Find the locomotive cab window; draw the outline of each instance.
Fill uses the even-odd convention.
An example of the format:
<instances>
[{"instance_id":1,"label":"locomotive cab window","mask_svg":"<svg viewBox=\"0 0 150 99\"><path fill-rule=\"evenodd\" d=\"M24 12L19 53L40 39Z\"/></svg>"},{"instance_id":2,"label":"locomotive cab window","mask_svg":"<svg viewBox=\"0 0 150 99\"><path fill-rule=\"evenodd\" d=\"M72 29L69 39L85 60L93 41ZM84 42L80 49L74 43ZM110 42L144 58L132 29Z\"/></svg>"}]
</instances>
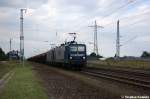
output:
<instances>
[{"instance_id":1,"label":"locomotive cab window","mask_svg":"<svg viewBox=\"0 0 150 99\"><path fill-rule=\"evenodd\" d=\"M85 47L83 46L70 46L70 51L74 51L72 52L78 51L82 51L80 52L85 51Z\"/></svg>"},{"instance_id":2,"label":"locomotive cab window","mask_svg":"<svg viewBox=\"0 0 150 99\"><path fill-rule=\"evenodd\" d=\"M78 51L85 51L85 47L83 46L78 46Z\"/></svg>"},{"instance_id":3,"label":"locomotive cab window","mask_svg":"<svg viewBox=\"0 0 150 99\"><path fill-rule=\"evenodd\" d=\"M74 51L72 52L77 51L77 46L70 46L70 51Z\"/></svg>"}]
</instances>

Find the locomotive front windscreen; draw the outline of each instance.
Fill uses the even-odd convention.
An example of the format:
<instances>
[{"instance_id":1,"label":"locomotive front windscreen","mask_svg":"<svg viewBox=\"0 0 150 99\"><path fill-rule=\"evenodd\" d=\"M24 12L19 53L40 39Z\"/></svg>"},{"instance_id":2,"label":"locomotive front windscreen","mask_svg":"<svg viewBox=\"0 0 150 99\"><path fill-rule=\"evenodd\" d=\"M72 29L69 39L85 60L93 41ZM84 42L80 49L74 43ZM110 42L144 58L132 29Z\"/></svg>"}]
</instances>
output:
<instances>
[{"instance_id":1,"label":"locomotive front windscreen","mask_svg":"<svg viewBox=\"0 0 150 99\"><path fill-rule=\"evenodd\" d=\"M81 52L85 51L85 46L78 45L80 46L70 46L70 51L76 52L77 51Z\"/></svg>"}]
</instances>

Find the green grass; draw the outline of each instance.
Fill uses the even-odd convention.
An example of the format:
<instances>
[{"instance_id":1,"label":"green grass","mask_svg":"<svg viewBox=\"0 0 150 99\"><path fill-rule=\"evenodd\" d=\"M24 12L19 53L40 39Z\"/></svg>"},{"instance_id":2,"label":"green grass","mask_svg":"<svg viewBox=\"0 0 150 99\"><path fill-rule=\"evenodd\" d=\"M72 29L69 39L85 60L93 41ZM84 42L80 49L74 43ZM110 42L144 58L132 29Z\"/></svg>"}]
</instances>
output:
<instances>
[{"instance_id":1,"label":"green grass","mask_svg":"<svg viewBox=\"0 0 150 99\"><path fill-rule=\"evenodd\" d=\"M30 65L26 63L24 67L17 66L14 70L14 74L7 84L6 85L0 94L0 99L48 99L48 97L45 92L45 90L41 84L39 79L35 76L35 74L32 70Z\"/></svg>"},{"instance_id":2,"label":"green grass","mask_svg":"<svg viewBox=\"0 0 150 99\"><path fill-rule=\"evenodd\" d=\"M131 60L122 60L118 61L112 60L108 60L106 61L89 61L88 64L89 67L115 67L124 68L139 69L143 69L150 70L150 61L145 61Z\"/></svg>"},{"instance_id":3,"label":"green grass","mask_svg":"<svg viewBox=\"0 0 150 99\"><path fill-rule=\"evenodd\" d=\"M4 62L0 62L0 79L8 72L14 68L15 68L15 67L17 63L15 62L11 62L8 61Z\"/></svg>"}]
</instances>

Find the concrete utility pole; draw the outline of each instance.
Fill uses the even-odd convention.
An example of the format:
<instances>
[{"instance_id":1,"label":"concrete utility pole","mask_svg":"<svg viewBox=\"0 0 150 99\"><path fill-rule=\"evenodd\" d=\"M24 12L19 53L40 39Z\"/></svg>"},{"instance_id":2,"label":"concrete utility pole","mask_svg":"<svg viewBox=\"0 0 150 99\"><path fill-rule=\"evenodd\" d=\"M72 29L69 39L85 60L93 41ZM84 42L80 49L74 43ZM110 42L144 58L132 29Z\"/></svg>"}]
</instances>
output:
<instances>
[{"instance_id":1,"label":"concrete utility pole","mask_svg":"<svg viewBox=\"0 0 150 99\"><path fill-rule=\"evenodd\" d=\"M11 50L12 39L10 37L10 49L9 56L9 60L11 60L11 54L10 56Z\"/></svg>"},{"instance_id":2,"label":"concrete utility pole","mask_svg":"<svg viewBox=\"0 0 150 99\"><path fill-rule=\"evenodd\" d=\"M10 52L11 50L12 39L10 37Z\"/></svg>"},{"instance_id":3,"label":"concrete utility pole","mask_svg":"<svg viewBox=\"0 0 150 99\"><path fill-rule=\"evenodd\" d=\"M101 26L98 26L96 21L95 19L95 24L92 26L87 26L90 27L94 27L94 42L93 46L94 44L93 52L97 53L95 54L98 55L99 55L98 49L98 45L97 34L97 29L100 28L105 28Z\"/></svg>"},{"instance_id":4,"label":"concrete utility pole","mask_svg":"<svg viewBox=\"0 0 150 99\"><path fill-rule=\"evenodd\" d=\"M120 45L121 47L120 42L120 37L119 24L119 19L117 22L117 33L116 46L116 58L119 59L120 55Z\"/></svg>"},{"instance_id":5,"label":"concrete utility pole","mask_svg":"<svg viewBox=\"0 0 150 99\"><path fill-rule=\"evenodd\" d=\"M24 17L23 19L23 13L26 12L26 9L20 9L20 62L22 62L24 67L24 40L23 26L23 21Z\"/></svg>"}]
</instances>

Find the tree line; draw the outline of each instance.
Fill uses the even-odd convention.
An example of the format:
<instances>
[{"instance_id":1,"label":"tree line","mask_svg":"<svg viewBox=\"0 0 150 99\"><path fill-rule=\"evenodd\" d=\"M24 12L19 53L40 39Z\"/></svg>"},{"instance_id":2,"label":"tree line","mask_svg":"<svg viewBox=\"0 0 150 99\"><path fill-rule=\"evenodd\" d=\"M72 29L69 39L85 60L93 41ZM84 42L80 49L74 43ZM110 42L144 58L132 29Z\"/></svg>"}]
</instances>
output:
<instances>
[{"instance_id":1,"label":"tree line","mask_svg":"<svg viewBox=\"0 0 150 99\"><path fill-rule=\"evenodd\" d=\"M143 58L150 58L150 52L147 51L143 51L140 57ZM103 56L99 55L95 55L97 54L93 52L89 55L90 57L103 58Z\"/></svg>"}]
</instances>

